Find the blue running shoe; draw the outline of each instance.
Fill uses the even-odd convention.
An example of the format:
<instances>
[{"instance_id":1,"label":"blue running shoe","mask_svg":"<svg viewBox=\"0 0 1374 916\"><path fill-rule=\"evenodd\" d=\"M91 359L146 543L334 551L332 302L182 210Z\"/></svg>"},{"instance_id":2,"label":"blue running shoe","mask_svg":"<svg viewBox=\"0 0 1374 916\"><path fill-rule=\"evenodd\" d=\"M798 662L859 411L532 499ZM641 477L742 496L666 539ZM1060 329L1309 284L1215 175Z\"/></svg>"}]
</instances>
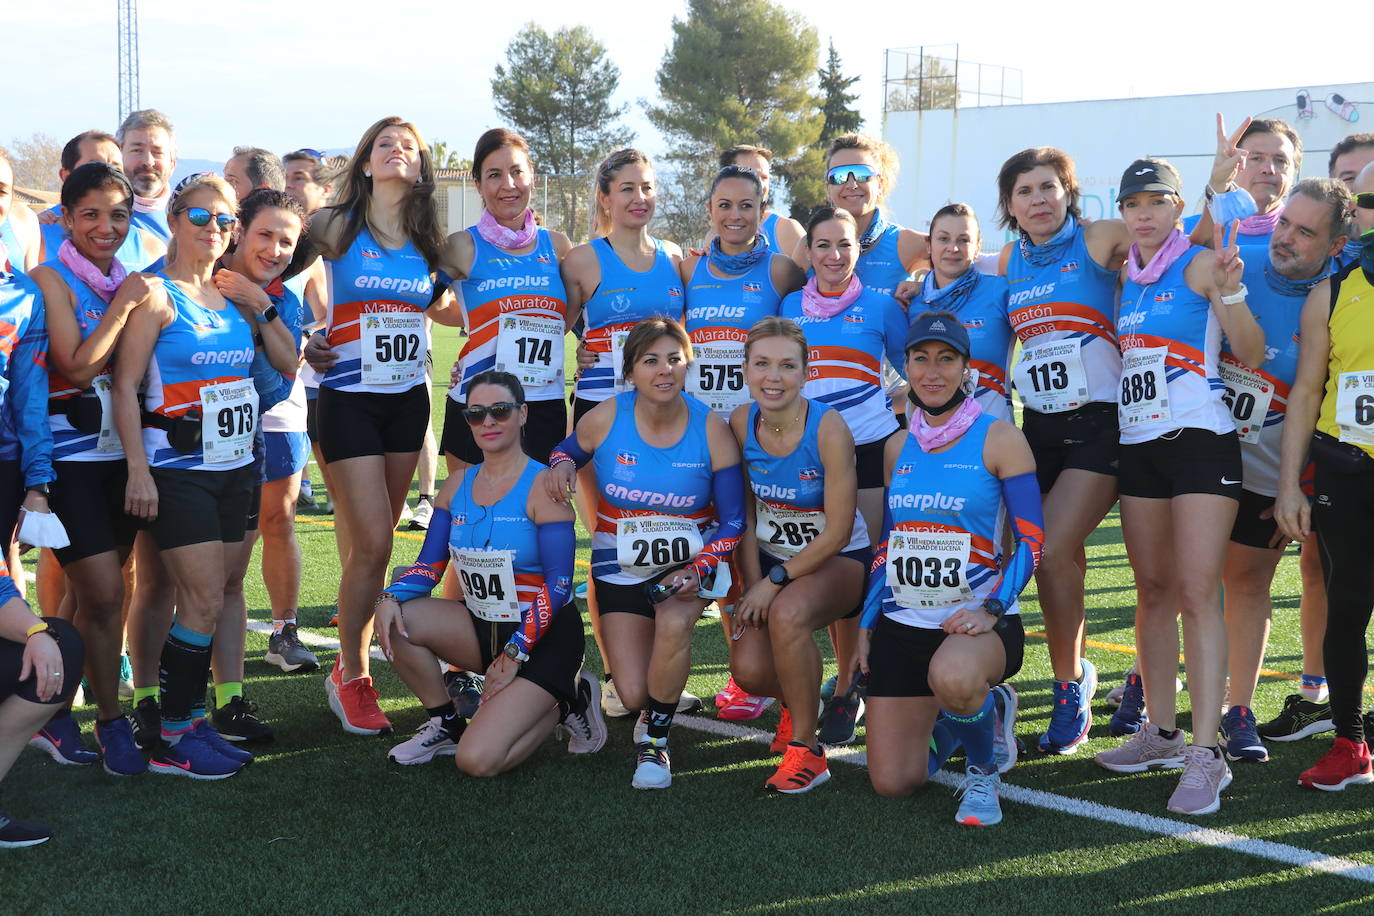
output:
<instances>
[{"instance_id":1,"label":"blue running shoe","mask_svg":"<svg viewBox=\"0 0 1374 916\"><path fill-rule=\"evenodd\" d=\"M29 745L44 751L58 764L84 766L97 762L100 758L99 754L89 749L83 742L79 727L69 711L61 711L52 717L46 725L29 740Z\"/></svg>"},{"instance_id":2,"label":"blue running shoe","mask_svg":"<svg viewBox=\"0 0 1374 916\"><path fill-rule=\"evenodd\" d=\"M1038 744L1043 753L1070 754L1087 738L1092 721L1091 704L1097 682L1095 666L1085 658L1080 660L1083 675L1077 682L1055 682L1053 686L1053 703L1049 725L1045 733L1041 735Z\"/></svg>"},{"instance_id":3,"label":"blue running shoe","mask_svg":"<svg viewBox=\"0 0 1374 916\"><path fill-rule=\"evenodd\" d=\"M164 743L155 750L149 763L150 772L182 776L202 780L216 780L230 777L241 770L244 765L222 755L215 750L194 730L183 734L175 745Z\"/></svg>"},{"instance_id":4,"label":"blue running shoe","mask_svg":"<svg viewBox=\"0 0 1374 916\"><path fill-rule=\"evenodd\" d=\"M1222 718L1220 729L1224 752L1227 758L1232 761L1266 762L1269 758L1267 751L1258 734L1256 717L1250 707L1232 706Z\"/></svg>"},{"instance_id":5,"label":"blue running shoe","mask_svg":"<svg viewBox=\"0 0 1374 916\"><path fill-rule=\"evenodd\" d=\"M985 773L971 763L967 768L965 778L959 787L956 794L961 795L962 799L955 819L957 823L966 825L993 826L1002 820L999 797L1001 780L997 772Z\"/></svg>"},{"instance_id":6,"label":"blue running shoe","mask_svg":"<svg viewBox=\"0 0 1374 916\"><path fill-rule=\"evenodd\" d=\"M1113 715L1109 727L1110 734L1115 737L1124 737L1138 733L1147 720L1143 687L1143 682L1139 674L1131 673L1127 677L1121 704Z\"/></svg>"},{"instance_id":7,"label":"blue running shoe","mask_svg":"<svg viewBox=\"0 0 1374 916\"><path fill-rule=\"evenodd\" d=\"M133 730L128 720L122 716L103 726L97 721L94 730L96 739L100 747L105 771L111 775L122 776L138 775L147 772L147 764L135 744Z\"/></svg>"},{"instance_id":8,"label":"blue running shoe","mask_svg":"<svg viewBox=\"0 0 1374 916\"><path fill-rule=\"evenodd\" d=\"M210 723L209 719L201 719L192 730L192 734L197 736L214 751L224 757L241 765L247 765L253 762L254 754L231 743L214 727Z\"/></svg>"}]
</instances>

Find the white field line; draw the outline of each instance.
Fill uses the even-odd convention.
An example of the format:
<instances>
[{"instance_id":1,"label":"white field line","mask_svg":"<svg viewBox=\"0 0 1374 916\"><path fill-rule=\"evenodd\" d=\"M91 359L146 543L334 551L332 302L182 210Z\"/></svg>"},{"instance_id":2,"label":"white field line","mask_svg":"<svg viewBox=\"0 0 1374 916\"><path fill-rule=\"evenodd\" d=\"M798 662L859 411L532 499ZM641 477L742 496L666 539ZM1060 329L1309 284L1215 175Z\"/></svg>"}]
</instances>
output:
<instances>
[{"instance_id":1,"label":"white field line","mask_svg":"<svg viewBox=\"0 0 1374 916\"><path fill-rule=\"evenodd\" d=\"M1290 845L1252 838L1187 822L1145 814L1003 782L1000 795L1002 799L1118 826L1130 827L1145 833L1171 837L1196 845L1216 847L1281 863L1374 884L1374 867L1354 860L1332 856ZM767 745L772 737L770 733L707 717L686 715L673 720L675 726ZM866 768L866 753L861 750L839 747L827 750L828 760ZM303 643L336 650L340 644L336 640L300 630L299 635ZM952 787L961 782L961 776L943 770L932 777L932 781ZM271 633L270 623L252 620L248 627L255 632ZM385 660L379 649L373 648L370 654L374 660Z\"/></svg>"}]
</instances>

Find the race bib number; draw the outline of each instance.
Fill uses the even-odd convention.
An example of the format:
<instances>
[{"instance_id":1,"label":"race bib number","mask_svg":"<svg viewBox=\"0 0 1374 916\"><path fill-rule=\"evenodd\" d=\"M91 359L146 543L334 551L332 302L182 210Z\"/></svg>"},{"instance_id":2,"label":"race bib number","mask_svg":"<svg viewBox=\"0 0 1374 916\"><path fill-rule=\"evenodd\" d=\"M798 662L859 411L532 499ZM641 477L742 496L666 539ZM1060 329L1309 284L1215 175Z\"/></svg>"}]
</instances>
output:
<instances>
[{"instance_id":1,"label":"race bib number","mask_svg":"<svg viewBox=\"0 0 1374 916\"><path fill-rule=\"evenodd\" d=\"M711 342L694 345L694 360L688 371L688 391L715 411L727 414L737 406L750 400L745 384L743 371L744 343Z\"/></svg>"},{"instance_id":2,"label":"race bib number","mask_svg":"<svg viewBox=\"0 0 1374 916\"><path fill-rule=\"evenodd\" d=\"M1339 380L1336 407L1336 418L1340 441L1358 445L1374 445L1374 371L1341 373Z\"/></svg>"},{"instance_id":3,"label":"race bib number","mask_svg":"<svg viewBox=\"0 0 1374 916\"><path fill-rule=\"evenodd\" d=\"M1065 412L1082 406L1089 400L1086 374L1081 355L1081 341L1075 339L1049 341L1023 347L1022 354L1014 372L1014 383L1024 406L1041 413Z\"/></svg>"},{"instance_id":4,"label":"race bib number","mask_svg":"<svg viewBox=\"0 0 1374 916\"><path fill-rule=\"evenodd\" d=\"M826 529L824 511L809 511L774 506L761 498L756 503L756 537L761 548L771 556L785 561L798 553Z\"/></svg>"},{"instance_id":5,"label":"race bib number","mask_svg":"<svg viewBox=\"0 0 1374 916\"><path fill-rule=\"evenodd\" d=\"M625 376L625 368L623 364L624 356L624 344L631 331L627 330L615 330L611 332L612 358L612 364L614 371L614 389L617 393L628 390L631 386Z\"/></svg>"},{"instance_id":6,"label":"race bib number","mask_svg":"<svg viewBox=\"0 0 1374 916\"><path fill-rule=\"evenodd\" d=\"M365 384L386 385L415 380L423 375L426 357L424 315L418 312L360 314L361 334L362 380Z\"/></svg>"},{"instance_id":7,"label":"race bib number","mask_svg":"<svg viewBox=\"0 0 1374 916\"><path fill-rule=\"evenodd\" d=\"M106 452L122 451L122 444L114 427L112 403L112 376L103 373L92 380L92 387L100 404L101 412L101 421L97 441L97 451Z\"/></svg>"},{"instance_id":8,"label":"race bib number","mask_svg":"<svg viewBox=\"0 0 1374 916\"><path fill-rule=\"evenodd\" d=\"M1166 370L1167 346L1132 350L1123 359L1120 395L1118 409L1120 426L1124 428L1142 423L1167 421L1171 417L1166 384Z\"/></svg>"},{"instance_id":9,"label":"race bib number","mask_svg":"<svg viewBox=\"0 0 1374 916\"><path fill-rule=\"evenodd\" d=\"M1219 375L1226 388L1223 399L1231 411L1240 442L1258 443L1274 394L1273 384L1256 372L1224 356L1219 364Z\"/></svg>"},{"instance_id":10,"label":"race bib number","mask_svg":"<svg viewBox=\"0 0 1374 916\"><path fill-rule=\"evenodd\" d=\"M205 386L200 389L203 461L207 464L228 463L250 455L257 421L258 396L251 378L237 381Z\"/></svg>"},{"instance_id":11,"label":"race bib number","mask_svg":"<svg viewBox=\"0 0 1374 916\"><path fill-rule=\"evenodd\" d=\"M704 545L700 532L694 522L685 518L669 516L624 517L617 521L617 561L623 572L641 579L651 578L669 569L684 566L696 557Z\"/></svg>"},{"instance_id":12,"label":"race bib number","mask_svg":"<svg viewBox=\"0 0 1374 916\"><path fill-rule=\"evenodd\" d=\"M500 318L496 352L496 368L516 375L525 386L539 386L560 382L563 374L563 347L564 325L561 319L544 316L521 316L513 315Z\"/></svg>"},{"instance_id":13,"label":"race bib number","mask_svg":"<svg viewBox=\"0 0 1374 916\"><path fill-rule=\"evenodd\" d=\"M462 585L464 604L481 619L497 623L518 622L521 618L520 606L517 596L513 567L514 553L509 550L480 550L460 549L450 546L450 553Z\"/></svg>"},{"instance_id":14,"label":"race bib number","mask_svg":"<svg viewBox=\"0 0 1374 916\"><path fill-rule=\"evenodd\" d=\"M967 582L966 568L971 552L971 535L959 532L914 533L893 531L889 539L886 573L886 583L892 590L894 600L903 607L914 609L945 607L969 601L975 596Z\"/></svg>"}]
</instances>

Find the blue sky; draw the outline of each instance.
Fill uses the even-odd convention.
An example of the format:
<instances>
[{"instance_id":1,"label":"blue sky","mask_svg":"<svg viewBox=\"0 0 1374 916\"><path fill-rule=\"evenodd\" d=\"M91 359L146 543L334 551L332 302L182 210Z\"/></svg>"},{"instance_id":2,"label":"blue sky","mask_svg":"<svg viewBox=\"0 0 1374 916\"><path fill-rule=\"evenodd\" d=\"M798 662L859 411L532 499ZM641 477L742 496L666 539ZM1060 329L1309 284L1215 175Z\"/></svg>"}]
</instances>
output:
<instances>
[{"instance_id":1,"label":"blue sky","mask_svg":"<svg viewBox=\"0 0 1374 916\"><path fill-rule=\"evenodd\" d=\"M466 155L480 132L499 122L490 104L489 79L510 38L529 20L551 30L563 25L587 24L623 71L620 99L633 107L629 121L650 153L663 147L638 104L657 95L654 76L671 36L672 18L685 14L686 2L608 3L534 0L512 5L466 2L426 5L337 0L310 4L284 0L235 0L231 3L140 0L141 103L164 109L177 124L182 156L221 161L233 145L249 143L283 151L303 146L348 147L375 118L396 112L415 121L430 139L443 139ZM1295 30L1292 4L1203 4L1159 0L1140 8L1100 2L859 4L800 0L786 5L816 26L823 46L832 36L848 72L862 76L860 105L871 130L880 131L884 48L959 43L963 59L1020 68L1027 102L1221 91L1369 79L1357 55L1359 37L1344 20L1322 30L1314 18ZM0 142L41 131L63 140L88 127L114 128L116 108L116 0L75 0L70 5L6 0L0 30L6 37L10 91L0 105ZM1149 34L1132 35L1147 9Z\"/></svg>"}]
</instances>

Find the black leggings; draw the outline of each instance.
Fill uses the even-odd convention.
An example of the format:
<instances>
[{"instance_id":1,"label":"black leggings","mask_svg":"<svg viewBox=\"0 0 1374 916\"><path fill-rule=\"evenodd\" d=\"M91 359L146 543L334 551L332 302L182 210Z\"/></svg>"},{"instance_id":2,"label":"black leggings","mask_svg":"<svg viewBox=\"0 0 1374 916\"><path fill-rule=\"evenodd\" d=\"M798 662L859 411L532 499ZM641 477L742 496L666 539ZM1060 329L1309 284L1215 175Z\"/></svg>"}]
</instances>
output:
<instances>
[{"instance_id":1,"label":"black leggings","mask_svg":"<svg viewBox=\"0 0 1374 916\"><path fill-rule=\"evenodd\" d=\"M1363 687L1368 670L1366 632L1374 605L1374 557L1369 532L1374 520L1374 469L1345 474L1318 460L1316 467L1316 497L1313 508L1313 524L1317 534L1327 591L1327 619L1323 651L1331 703L1332 719L1337 735L1357 742L1363 740L1361 713Z\"/></svg>"},{"instance_id":2,"label":"black leggings","mask_svg":"<svg viewBox=\"0 0 1374 916\"><path fill-rule=\"evenodd\" d=\"M74 627L67 621L55 618L43 618L58 635L63 667L62 687L58 694L46 701L46 705L60 705L71 699L81 680L84 654L81 638ZM39 703L36 681L32 674L23 682L19 681L25 644L0 638L0 702L16 695L30 702ZM34 638L48 639L47 635Z\"/></svg>"}]
</instances>

